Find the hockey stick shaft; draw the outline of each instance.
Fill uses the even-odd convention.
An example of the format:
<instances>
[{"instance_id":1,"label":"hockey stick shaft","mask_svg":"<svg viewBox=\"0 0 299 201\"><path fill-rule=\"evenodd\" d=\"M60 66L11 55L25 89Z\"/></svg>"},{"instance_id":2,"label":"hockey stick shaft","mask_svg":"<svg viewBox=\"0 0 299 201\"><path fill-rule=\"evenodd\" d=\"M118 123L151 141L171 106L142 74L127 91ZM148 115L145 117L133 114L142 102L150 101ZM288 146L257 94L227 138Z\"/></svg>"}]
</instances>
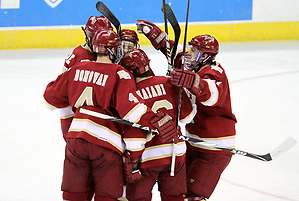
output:
<instances>
[{"instance_id":1,"label":"hockey stick shaft","mask_svg":"<svg viewBox=\"0 0 299 201\"><path fill-rule=\"evenodd\" d=\"M178 45L181 32L180 26L169 4L165 4L165 9L163 5L162 10L162 12L165 12L167 20L169 21L174 31L175 38L173 46L171 52L171 64L173 67L173 61L177 51L177 47Z\"/></svg>"},{"instance_id":2,"label":"hockey stick shaft","mask_svg":"<svg viewBox=\"0 0 299 201\"><path fill-rule=\"evenodd\" d=\"M121 25L119 21L115 16L109 9L102 1L98 1L96 5L97 10L101 13L113 24L116 29L119 36L121 36Z\"/></svg>"},{"instance_id":3,"label":"hockey stick shaft","mask_svg":"<svg viewBox=\"0 0 299 201\"><path fill-rule=\"evenodd\" d=\"M183 59L181 68L183 68L185 61L185 57L184 59L186 52L187 36L188 23L189 15L190 0L188 0L187 11L186 17L185 30L184 36L183 51Z\"/></svg>"},{"instance_id":4,"label":"hockey stick shaft","mask_svg":"<svg viewBox=\"0 0 299 201\"><path fill-rule=\"evenodd\" d=\"M165 0L163 0L163 7L162 11L164 10L165 12L163 12L164 14L164 21L166 37L166 48L167 52L168 66L167 74L165 75L169 76L170 74L170 72L173 68L172 63L173 63L171 59L170 50L170 45L168 31L167 14L166 14L166 5ZM176 144L177 143L173 142L173 149L171 163L171 167L170 176L174 176L175 163L176 157Z\"/></svg>"},{"instance_id":5,"label":"hockey stick shaft","mask_svg":"<svg viewBox=\"0 0 299 201\"><path fill-rule=\"evenodd\" d=\"M168 26L166 14L164 11L164 25L165 29L166 41L166 49L167 53L168 69L166 75L169 76L170 72L172 69L171 61L170 50L170 46L169 37L168 30ZM163 0L163 4L162 6L165 11L166 5L165 0Z\"/></svg>"},{"instance_id":6,"label":"hockey stick shaft","mask_svg":"<svg viewBox=\"0 0 299 201\"><path fill-rule=\"evenodd\" d=\"M192 143L196 143L198 145L205 147L222 150L233 154L249 157L255 159L256 159L267 162L273 160L273 158L282 153L283 153L291 148L297 143L294 139L290 137L282 143L275 149L273 151L263 155L260 155L236 149L217 145L217 144L205 141L201 139L197 138L190 137L182 135L177 136L183 140L188 141ZM156 130L152 130L151 128L143 126L139 124L136 124L132 122L107 115L96 112L82 108L80 108L80 113L86 114L103 119L104 119L116 122L127 125L144 130L149 132L158 133L158 131Z\"/></svg>"},{"instance_id":7,"label":"hockey stick shaft","mask_svg":"<svg viewBox=\"0 0 299 201\"><path fill-rule=\"evenodd\" d=\"M122 39L121 32L121 25L119 21L115 16L103 2L99 1L98 1L96 5L97 10L105 16L113 25L115 27L120 38L121 39ZM121 46L118 46L117 51L116 59L117 57L117 59L115 63L119 63L121 58L122 58L123 53L122 48Z\"/></svg>"},{"instance_id":8,"label":"hockey stick shaft","mask_svg":"<svg viewBox=\"0 0 299 201\"><path fill-rule=\"evenodd\" d=\"M182 64L181 68L183 68L185 63L186 44L187 42L187 32L188 24L189 14L190 0L188 0L187 11L186 17L185 30L184 40L183 47ZM179 90L178 97L177 114L176 125L178 125L178 123L180 115L181 98L182 94L182 88L180 85Z\"/></svg>"}]
</instances>

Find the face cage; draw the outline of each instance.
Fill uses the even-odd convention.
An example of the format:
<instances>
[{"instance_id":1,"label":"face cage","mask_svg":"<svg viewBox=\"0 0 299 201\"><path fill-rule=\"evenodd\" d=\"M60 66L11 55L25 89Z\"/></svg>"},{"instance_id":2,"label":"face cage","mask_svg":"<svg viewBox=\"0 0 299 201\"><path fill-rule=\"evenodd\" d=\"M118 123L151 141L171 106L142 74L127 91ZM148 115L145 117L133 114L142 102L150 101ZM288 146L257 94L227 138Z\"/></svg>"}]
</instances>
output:
<instances>
[{"instance_id":1,"label":"face cage","mask_svg":"<svg viewBox=\"0 0 299 201\"><path fill-rule=\"evenodd\" d=\"M117 49L116 62L118 64L119 64L121 60L125 53L124 54L124 49L122 41L118 47ZM135 44L133 44L137 46L133 48L135 49L139 49L140 47L139 43ZM127 52L130 51L129 49Z\"/></svg>"},{"instance_id":2,"label":"face cage","mask_svg":"<svg viewBox=\"0 0 299 201\"><path fill-rule=\"evenodd\" d=\"M139 49L140 47L139 43L135 44L134 42L127 40L122 40L121 45L123 55L124 54L129 51L130 51L134 49ZM131 45L131 44L133 44L133 49ZM126 51L125 53L125 48L126 49L129 49L127 50Z\"/></svg>"},{"instance_id":3,"label":"face cage","mask_svg":"<svg viewBox=\"0 0 299 201\"><path fill-rule=\"evenodd\" d=\"M187 52L189 52L189 54L187 53L185 57L184 66L184 68L191 70L196 69L199 64L200 64L199 62L201 57L203 53L204 52L200 51L196 48L189 44L187 46ZM198 51L198 52L195 56L194 54L191 58L190 52L193 51ZM196 50L193 50L194 49Z\"/></svg>"}]
</instances>

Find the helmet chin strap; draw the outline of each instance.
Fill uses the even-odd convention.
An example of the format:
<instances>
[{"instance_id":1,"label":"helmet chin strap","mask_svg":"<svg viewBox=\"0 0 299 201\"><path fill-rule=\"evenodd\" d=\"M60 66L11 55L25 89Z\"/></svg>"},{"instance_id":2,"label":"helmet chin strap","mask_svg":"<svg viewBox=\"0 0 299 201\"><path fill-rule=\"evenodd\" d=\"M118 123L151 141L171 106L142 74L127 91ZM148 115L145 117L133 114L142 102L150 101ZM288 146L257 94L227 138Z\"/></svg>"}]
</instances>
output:
<instances>
[{"instance_id":1,"label":"helmet chin strap","mask_svg":"<svg viewBox=\"0 0 299 201\"><path fill-rule=\"evenodd\" d=\"M117 57L109 47L105 47L109 53L109 59L113 62L111 63L115 63L117 59ZM118 60L117 64L119 62Z\"/></svg>"},{"instance_id":2,"label":"helmet chin strap","mask_svg":"<svg viewBox=\"0 0 299 201\"><path fill-rule=\"evenodd\" d=\"M203 66L208 62L211 57L211 55L208 55L204 60L200 62L196 65L194 66L193 70L197 73L201 68Z\"/></svg>"},{"instance_id":3,"label":"helmet chin strap","mask_svg":"<svg viewBox=\"0 0 299 201\"><path fill-rule=\"evenodd\" d=\"M211 55L208 55L201 63L203 64L207 62L211 57Z\"/></svg>"}]
</instances>

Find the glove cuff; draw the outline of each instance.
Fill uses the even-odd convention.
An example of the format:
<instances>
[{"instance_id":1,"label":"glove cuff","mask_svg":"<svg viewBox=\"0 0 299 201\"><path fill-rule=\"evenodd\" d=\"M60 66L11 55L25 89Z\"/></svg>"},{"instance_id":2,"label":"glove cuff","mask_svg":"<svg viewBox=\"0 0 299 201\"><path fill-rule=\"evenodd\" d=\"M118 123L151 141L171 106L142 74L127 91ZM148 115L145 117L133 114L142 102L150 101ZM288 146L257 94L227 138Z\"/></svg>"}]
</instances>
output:
<instances>
[{"instance_id":1,"label":"glove cuff","mask_svg":"<svg viewBox=\"0 0 299 201\"><path fill-rule=\"evenodd\" d=\"M197 74L195 74L193 85L190 91L191 91L192 94L197 95L201 92L201 88L200 84L201 80L199 75Z\"/></svg>"}]
</instances>

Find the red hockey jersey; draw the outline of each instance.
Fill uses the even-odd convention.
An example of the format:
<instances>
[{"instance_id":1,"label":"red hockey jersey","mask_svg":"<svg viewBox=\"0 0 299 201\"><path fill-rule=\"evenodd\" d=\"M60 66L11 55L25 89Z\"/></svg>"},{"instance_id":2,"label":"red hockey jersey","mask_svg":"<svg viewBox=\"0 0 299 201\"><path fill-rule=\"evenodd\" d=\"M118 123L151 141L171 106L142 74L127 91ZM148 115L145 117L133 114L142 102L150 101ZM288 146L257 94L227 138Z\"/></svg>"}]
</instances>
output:
<instances>
[{"instance_id":1,"label":"red hockey jersey","mask_svg":"<svg viewBox=\"0 0 299 201\"><path fill-rule=\"evenodd\" d=\"M186 135L195 138L199 138L208 142L215 143L221 146L226 146L231 148L235 148L235 137L236 133L235 129L236 117L232 112L229 85L225 71L219 63L215 65L203 66L198 73L205 83L205 87L200 94L196 97L189 92L189 96L193 102L197 104L197 113L194 119L190 124L186 125ZM199 151L214 152L226 154L229 152L208 148L194 143L188 142L187 144L189 148L194 149ZM177 68L181 68L181 60L182 52L179 52L174 59L174 66ZM166 47L161 47L160 51L166 56ZM173 48L174 41L170 40L170 48Z\"/></svg>"},{"instance_id":2,"label":"red hockey jersey","mask_svg":"<svg viewBox=\"0 0 299 201\"><path fill-rule=\"evenodd\" d=\"M156 76L148 78L142 80L137 83L137 94L142 97L148 107L155 111L159 110L170 115L175 123L177 116L178 94L179 88L170 84L170 78L162 76ZM142 155L141 163L141 168L145 168L160 165L171 164L171 159L173 147L173 144L168 142L162 142L158 136L154 136L151 140L146 143L146 148ZM188 123L192 120L196 113L196 105L191 103L191 102L184 90L182 92L180 115L180 122L184 124ZM177 144L176 150L177 162L184 160L186 149L186 145L184 140L180 140Z\"/></svg>"},{"instance_id":3,"label":"red hockey jersey","mask_svg":"<svg viewBox=\"0 0 299 201\"><path fill-rule=\"evenodd\" d=\"M136 123L153 128L149 122L153 118L155 114L145 105L143 100L136 94L136 86L135 81L131 74L124 68L119 65L110 63L86 62L80 62L59 76L56 80L49 83L44 93L44 98L50 109L71 107L75 114L69 131L66 138L82 138L92 143L109 148L121 154L124 152L124 145L122 140L123 130L122 126L111 121L98 118L93 114L101 113L120 118ZM139 144L141 149L145 142L145 136L142 143L140 139L135 143ZM132 141L134 141L135 134L132 132ZM126 148L130 150L130 145Z\"/></svg>"},{"instance_id":4,"label":"red hockey jersey","mask_svg":"<svg viewBox=\"0 0 299 201\"><path fill-rule=\"evenodd\" d=\"M79 62L84 61L96 61L97 57L96 54L91 52L83 47L82 46L86 45L87 47L87 44L84 44L79 46L74 49L73 50L68 56L65 60L63 70L64 73L66 71L70 68Z\"/></svg>"},{"instance_id":5,"label":"red hockey jersey","mask_svg":"<svg viewBox=\"0 0 299 201\"><path fill-rule=\"evenodd\" d=\"M229 147L234 148L235 144L235 128L236 118L232 112L229 85L225 71L219 63L215 65L207 65L201 68L197 74L203 79L201 80L204 84L204 87L199 95L195 96L190 94L191 99L196 102L198 111L194 119L195 120L186 126L186 134L190 136L190 137L199 138L208 142L215 143L221 146ZM189 142L190 148L198 149L209 152L211 151L216 152L227 153L227 152L200 146L195 143Z\"/></svg>"},{"instance_id":6,"label":"red hockey jersey","mask_svg":"<svg viewBox=\"0 0 299 201\"><path fill-rule=\"evenodd\" d=\"M84 61L95 61L97 57L95 56L97 55L93 53L83 47L84 45L88 45L86 43L75 48L68 56L65 60L62 72L64 72L66 71L79 62ZM61 127L64 138L65 138L70 126L73 119L74 114L72 110L72 108L68 107L60 110L60 115Z\"/></svg>"}]
</instances>

